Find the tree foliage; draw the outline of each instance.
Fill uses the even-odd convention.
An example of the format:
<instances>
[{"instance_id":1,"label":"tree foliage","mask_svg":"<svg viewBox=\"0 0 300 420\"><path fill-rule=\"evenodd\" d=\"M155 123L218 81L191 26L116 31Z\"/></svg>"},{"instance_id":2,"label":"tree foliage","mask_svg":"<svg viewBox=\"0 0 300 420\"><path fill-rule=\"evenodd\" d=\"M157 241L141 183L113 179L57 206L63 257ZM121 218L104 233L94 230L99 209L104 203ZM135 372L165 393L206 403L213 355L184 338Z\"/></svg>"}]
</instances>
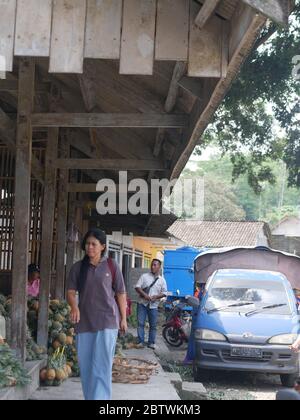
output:
<instances>
[{"instance_id":1,"label":"tree foliage","mask_svg":"<svg viewBox=\"0 0 300 420\"><path fill-rule=\"evenodd\" d=\"M232 179L233 165L229 156L222 157L216 153L208 160L202 160L198 162L196 168L192 168L189 164L181 176L185 178L199 178L204 177L204 184L205 188L204 195L204 218L207 220L248 220L250 221L261 220L268 222L273 226L286 216L299 216L300 204L299 189L288 187L288 175L285 164L281 161L279 162L267 161L271 171L274 175L275 182L271 184L267 181L261 182L261 190L260 194L256 194L248 183L248 174L243 174L232 184ZM258 172L258 170L255 166L253 171ZM250 158L245 154L246 159Z\"/></svg>"},{"instance_id":2,"label":"tree foliage","mask_svg":"<svg viewBox=\"0 0 300 420\"><path fill-rule=\"evenodd\" d=\"M250 185L256 193L260 193L264 182L275 183L276 176L268 162L282 160L286 163L289 175L288 180L290 186L300 187L300 109L299 105L300 81L294 75L295 64L294 57L300 56L300 0L297 0L288 29L269 24L262 32L257 44L258 48L254 50L244 65L238 78L215 115L214 120L206 132L203 141L204 146L212 142L216 142L224 154L229 155L233 166L233 180L242 175L246 175ZM196 153L201 153L201 149Z\"/></svg>"}]
</instances>

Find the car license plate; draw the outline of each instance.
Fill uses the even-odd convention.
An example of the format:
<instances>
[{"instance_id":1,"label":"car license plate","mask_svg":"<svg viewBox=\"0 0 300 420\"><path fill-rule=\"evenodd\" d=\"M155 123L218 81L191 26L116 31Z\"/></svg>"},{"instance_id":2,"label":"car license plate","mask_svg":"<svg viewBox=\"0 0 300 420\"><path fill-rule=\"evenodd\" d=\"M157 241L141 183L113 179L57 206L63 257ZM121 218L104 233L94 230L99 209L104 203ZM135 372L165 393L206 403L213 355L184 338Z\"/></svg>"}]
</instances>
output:
<instances>
[{"instance_id":1,"label":"car license plate","mask_svg":"<svg viewBox=\"0 0 300 420\"><path fill-rule=\"evenodd\" d=\"M236 347L231 349L231 356L233 357L252 358L261 358L263 357L263 353L261 349L253 348L240 348Z\"/></svg>"}]
</instances>

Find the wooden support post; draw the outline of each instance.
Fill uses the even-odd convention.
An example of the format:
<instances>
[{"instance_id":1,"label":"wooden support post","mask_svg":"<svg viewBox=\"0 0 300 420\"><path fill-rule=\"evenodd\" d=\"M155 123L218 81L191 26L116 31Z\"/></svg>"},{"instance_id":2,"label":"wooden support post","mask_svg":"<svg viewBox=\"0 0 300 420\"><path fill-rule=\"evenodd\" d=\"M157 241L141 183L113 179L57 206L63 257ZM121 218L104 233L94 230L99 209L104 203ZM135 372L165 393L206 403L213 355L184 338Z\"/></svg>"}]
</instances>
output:
<instances>
[{"instance_id":1,"label":"wooden support post","mask_svg":"<svg viewBox=\"0 0 300 420\"><path fill-rule=\"evenodd\" d=\"M67 224L68 206L68 183L69 171L67 170L61 169L59 173L58 194L57 221L57 250L56 273L55 294L55 298L60 300L64 298L65 282L65 267L66 245ZM61 158L67 158L70 154L70 148L67 136L62 136L61 145L61 152L60 154Z\"/></svg>"},{"instance_id":2,"label":"wooden support post","mask_svg":"<svg viewBox=\"0 0 300 420\"><path fill-rule=\"evenodd\" d=\"M2 142L6 145L14 155L16 151L16 146L15 142L16 136L16 124L8 117L4 111L0 107L0 138ZM34 154L31 159L32 161L32 175L35 176L43 185L44 179L44 175L42 166Z\"/></svg>"},{"instance_id":3,"label":"wooden support post","mask_svg":"<svg viewBox=\"0 0 300 420\"><path fill-rule=\"evenodd\" d=\"M176 104L178 93L179 87L178 83L182 77L186 74L187 68L187 63L185 62L177 62L175 65L172 78L169 89L168 95L165 104L165 110L167 113L171 112L174 108Z\"/></svg>"},{"instance_id":4,"label":"wooden support post","mask_svg":"<svg viewBox=\"0 0 300 420\"><path fill-rule=\"evenodd\" d=\"M56 200L56 174L57 170L54 163L57 157L59 128L48 128L48 138L46 152L46 161L45 180L44 195L42 213L42 233L41 256L41 279L40 298L37 343L42 346L47 346L48 336L49 297L51 288L52 260L53 233L54 227L55 208Z\"/></svg>"},{"instance_id":5,"label":"wooden support post","mask_svg":"<svg viewBox=\"0 0 300 420\"><path fill-rule=\"evenodd\" d=\"M267 0L241 0L245 3L255 9L259 12L263 14L273 21L283 25L287 26L289 21L289 16L291 12L294 3L290 0L271 0L273 1Z\"/></svg>"},{"instance_id":6,"label":"wooden support post","mask_svg":"<svg viewBox=\"0 0 300 420\"><path fill-rule=\"evenodd\" d=\"M200 29L204 27L206 23L214 13L217 7L220 2L220 0L206 0L203 5L197 16L195 20L195 23Z\"/></svg>"},{"instance_id":7,"label":"wooden support post","mask_svg":"<svg viewBox=\"0 0 300 420\"><path fill-rule=\"evenodd\" d=\"M15 183L14 241L13 254L12 285L12 295L11 344L16 351L18 357L25 362L26 354L26 335L27 313L27 287L29 243L30 209L30 194L31 172L32 148L32 132L31 117L33 109L34 93L35 67L35 63L33 59L21 59L19 66L19 84L18 107L17 137L16 142L16 160Z\"/></svg>"},{"instance_id":8,"label":"wooden support post","mask_svg":"<svg viewBox=\"0 0 300 420\"><path fill-rule=\"evenodd\" d=\"M75 249L75 242L74 238L70 237L72 234L71 229L75 226L76 208L76 193L73 193L69 194L69 200L68 221L68 233L67 252L66 273L66 278L68 278L71 268L74 263ZM71 183L72 181L76 181L76 177L72 174L71 179Z\"/></svg>"}]
</instances>

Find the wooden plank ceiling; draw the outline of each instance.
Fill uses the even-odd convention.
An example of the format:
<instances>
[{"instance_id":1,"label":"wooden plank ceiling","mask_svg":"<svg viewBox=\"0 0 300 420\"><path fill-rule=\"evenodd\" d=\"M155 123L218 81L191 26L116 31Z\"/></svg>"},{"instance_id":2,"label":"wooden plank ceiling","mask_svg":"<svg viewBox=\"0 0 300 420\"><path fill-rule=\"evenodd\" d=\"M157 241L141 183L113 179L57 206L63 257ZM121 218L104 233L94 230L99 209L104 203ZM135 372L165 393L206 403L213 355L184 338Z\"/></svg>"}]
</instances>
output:
<instances>
[{"instance_id":1,"label":"wooden plank ceiling","mask_svg":"<svg viewBox=\"0 0 300 420\"><path fill-rule=\"evenodd\" d=\"M202 49L201 39L189 44L189 33L194 31L194 19L190 19L190 14L198 13L201 5L194 0L122 0L78 0L0 0L1 9L0 24L0 55L6 57L6 71L11 71L13 63L13 56L50 57L49 68L50 73L82 73L84 58L120 60L120 74L153 75L154 60L186 61L193 56L195 49ZM208 15L205 7L206 20L218 5L219 15L216 19L230 19L234 4L231 0L216 1L215 7L210 7ZM215 31L220 50L216 57L219 62L217 77L221 77L222 48L224 35L218 28L218 23ZM201 75L201 69L198 69L197 76ZM216 25L211 23L212 28Z\"/></svg>"},{"instance_id":2,"label":"wooden plank ceiling","mask_svg":"<svg viewBox=\"0 0 300 420\"><path fill-rule=\"evenodd\" d=\"M0 0L0 54L6 58L6 80L0 80L0 140L14 152L18 104L18 76L20 56L35 57L36 71L33 114L32 119L34 147L46 148L50 127L60 128L60 142L59 153L54 163L60 171L77 171L75 178L81 185L73 182L70 191L85 194L90 200L97 181L103 177L118 180L118 170L128 170L128 180L139 177L149 182L153 178L173 178L179 176L219 104L229 88L244 60L250 52L266 18L257 12L260 1L253 1L253 8L249 6L250 0L197 1L193 0L41 0ZM35 178L44 181L44 163L34 159L32 163L32 172ZM276 3L276 20L283 19L284 14L277 0L268 0L263 3ZM64 138L72 148L69 158L62 152ZM261 11L269 16L272 11L268 6Z\"/></svg>"}]
</instances>

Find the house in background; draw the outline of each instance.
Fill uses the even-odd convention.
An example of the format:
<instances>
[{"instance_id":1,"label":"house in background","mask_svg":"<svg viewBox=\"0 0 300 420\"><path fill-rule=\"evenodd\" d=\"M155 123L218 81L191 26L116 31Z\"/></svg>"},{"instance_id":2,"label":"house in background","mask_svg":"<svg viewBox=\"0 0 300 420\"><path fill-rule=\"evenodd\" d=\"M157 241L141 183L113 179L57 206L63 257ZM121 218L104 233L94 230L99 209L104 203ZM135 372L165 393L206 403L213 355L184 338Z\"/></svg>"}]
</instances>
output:
<instances>
[{"instance_id":1,"label":"house in background","mask_svg":"<svg viewBox=\"0 0 300 420\"><path fill-rule=\"evenodd\" d=\"M168 233L188 245L199 248L206 247L211 248L247 246L251 247L260 246L271 246L271 232L268 224L263 222L253 222L221 221L196 221L178 220L168 229Z\"/></svg>"},{"instance_id":2,"label":"house in background","mask_svg":"<svg viewBox=\"0 0 300 420\"><path fill-rule=\"evenodd\" d=\"M300 216L288 216L283 218L272 231L271 243L273 248L277 249L294 254L300 255Z\"/></svg>"}]
</instances>

